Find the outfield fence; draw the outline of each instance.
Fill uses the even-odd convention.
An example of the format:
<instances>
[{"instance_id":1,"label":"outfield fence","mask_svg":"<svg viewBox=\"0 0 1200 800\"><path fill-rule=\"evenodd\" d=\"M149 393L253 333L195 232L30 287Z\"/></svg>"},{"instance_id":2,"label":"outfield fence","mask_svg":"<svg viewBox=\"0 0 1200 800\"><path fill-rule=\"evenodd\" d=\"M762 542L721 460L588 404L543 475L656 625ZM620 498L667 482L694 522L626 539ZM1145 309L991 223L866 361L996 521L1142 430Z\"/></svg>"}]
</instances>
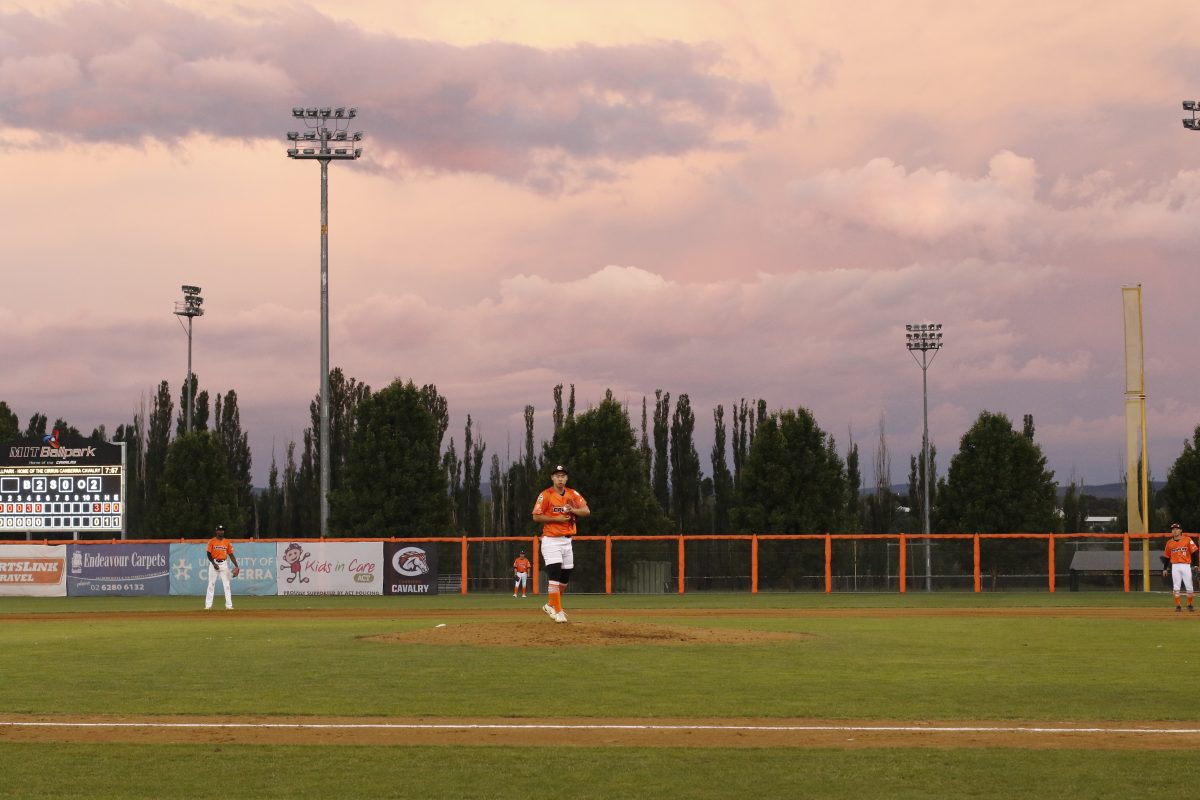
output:
<instances>
[{"instance_id":1,"label":"outfield fence","mask_svg":"<svg viewBox=\"0 0 1200 800\"><path fill-rule=\"evenodd\" d=\"M741 534L735 535L575 536L575 565L570 582L572 592L652 594L698 592L856 592L1066 590L1146 591L1161 587L1161 542L1168 534L1020 533L1012 534ZM234 540L243 573L234 581L235 594L391 594L496 592L513 591L512 561L522 549L533 563L532 590L535 595L546 590L537 537L354 538ZM204 594L208 565L201 539L99 540L0 541L0 594L86 595L91 594Z\"/></svg>"}]
</instances>

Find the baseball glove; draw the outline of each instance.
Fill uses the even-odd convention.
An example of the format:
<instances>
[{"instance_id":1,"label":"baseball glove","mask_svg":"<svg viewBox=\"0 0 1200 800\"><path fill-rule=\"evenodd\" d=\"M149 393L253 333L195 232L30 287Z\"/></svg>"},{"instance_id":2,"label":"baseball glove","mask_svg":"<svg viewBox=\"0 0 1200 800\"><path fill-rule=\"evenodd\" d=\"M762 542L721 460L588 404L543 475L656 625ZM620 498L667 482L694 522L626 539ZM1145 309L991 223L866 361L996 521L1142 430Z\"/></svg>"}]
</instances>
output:
<instances>
[{"instance_id":1,"label":"baseball glove","mask_svg":"<svg viewBox=\"0 0 1200 800\"><path fill-rule=\"evenodd\" d=\"M235 578L240 574L240 567L234 567L231 572L231 576Z\"/></svg>"}]
</instances>

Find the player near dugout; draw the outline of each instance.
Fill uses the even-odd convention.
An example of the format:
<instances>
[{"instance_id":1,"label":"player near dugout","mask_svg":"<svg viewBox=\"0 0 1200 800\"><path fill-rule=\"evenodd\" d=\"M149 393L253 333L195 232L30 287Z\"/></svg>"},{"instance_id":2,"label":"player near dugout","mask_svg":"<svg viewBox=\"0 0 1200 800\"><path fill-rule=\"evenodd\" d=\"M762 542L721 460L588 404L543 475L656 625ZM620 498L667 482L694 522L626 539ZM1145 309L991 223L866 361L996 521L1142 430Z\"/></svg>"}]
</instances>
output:
<instances>
[{"instance_id":1,"label":"player near dugout","mask_svg":"<svg viewBox=\"0 0 1200 800\"><path fill-rule=\"evenodd\" d=\"M532 519L543 526L540 548L548 578L548 602L543 607L543 611L557 623L567 623L567 617L562 607L562 594L566 591L573 565L572 537L576 534L576 518L590 516L590 510L585 499L576 491L567 487L568 473L565 465L555 465L551 472L552 486L540 493L533 508Z\"/></svg>"},{"instance_id":2,"label":"player near dugout","mask_svg":"<svg viewBox=\"0 0 1200 800\"><path fill-rule=\"evenodd\" d=\"M1194 612L1193 597L1194 597L1192 560L1195 553L1200 549L1191 538L1183 534L1179 523L1172 523L1171 528L1171 537L1167 539L1163 553L1164 566L1169 563L1173 589L1175 612L1181 612L1181 589L1186 590L1188 612ZM1164 576L1168 570L1164 569Z\"/></svg>"},{"instance_id":3,"label":"player near dugout","mask_svg":"<svg viewBox=\"0 0 1200 800\"><path fill-rule=\"evenodd\" d=\"M519 588L521 597L526 597L529 572L532 565L523 549L519 554L518 558L514 560L513 565L515 579L513 595L514 598L518 596L518 590Z\"/></svg>"}]
</instances>

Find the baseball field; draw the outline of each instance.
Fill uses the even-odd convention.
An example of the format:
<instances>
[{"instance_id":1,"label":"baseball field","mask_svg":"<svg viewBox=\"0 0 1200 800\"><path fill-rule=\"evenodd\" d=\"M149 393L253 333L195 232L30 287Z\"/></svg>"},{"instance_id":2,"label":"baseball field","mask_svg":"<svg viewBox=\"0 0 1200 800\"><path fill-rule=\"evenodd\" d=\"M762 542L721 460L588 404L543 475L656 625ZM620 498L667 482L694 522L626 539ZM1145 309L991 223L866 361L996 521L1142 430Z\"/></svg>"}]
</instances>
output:
<instances>
[{"instance_id":1,"label":"baseball field","mask_svg":"<svg viewBox=\"0 0 1200 800\"><path fill-rule=\"evenodd\" d=\"M39 798L625 798L860 797L1083 798L1184 796L1195 782L1189 765L1200 742L1200 712L1193 676L1200 661L1200 614L1172 613L1170 596L1159 593L805 595L567 596L571 623L557 626L539 611L541 599L490 595L426 597L239 597L236 611L200 611L200 598L2 598L0 606L0 797Z\"/></svg>"}]
</instances>

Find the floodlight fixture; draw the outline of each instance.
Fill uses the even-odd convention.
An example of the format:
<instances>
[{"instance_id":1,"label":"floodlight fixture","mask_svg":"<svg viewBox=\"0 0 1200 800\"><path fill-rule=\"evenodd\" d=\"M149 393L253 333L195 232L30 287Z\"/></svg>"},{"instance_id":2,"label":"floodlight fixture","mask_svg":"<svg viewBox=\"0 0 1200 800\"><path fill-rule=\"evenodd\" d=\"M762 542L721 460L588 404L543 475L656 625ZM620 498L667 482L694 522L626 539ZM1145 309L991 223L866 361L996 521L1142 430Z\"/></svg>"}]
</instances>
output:
<instances>
[{"instance_id":1,"label":"floodlight fixture","mask_svg":"<svg viewBox=\"0 0 1200 800\"><path fill-rule=\"evenodd\" d=\"M1182 118L1182 123L1185 128L1194 131L1200 131L1200 118L1197 117L1197 111L1200 110L1200 101L1192 100L1184 100L1182 103L1183 110L1191 112L1191 118Z\"/></svg>"}]
</instances>

